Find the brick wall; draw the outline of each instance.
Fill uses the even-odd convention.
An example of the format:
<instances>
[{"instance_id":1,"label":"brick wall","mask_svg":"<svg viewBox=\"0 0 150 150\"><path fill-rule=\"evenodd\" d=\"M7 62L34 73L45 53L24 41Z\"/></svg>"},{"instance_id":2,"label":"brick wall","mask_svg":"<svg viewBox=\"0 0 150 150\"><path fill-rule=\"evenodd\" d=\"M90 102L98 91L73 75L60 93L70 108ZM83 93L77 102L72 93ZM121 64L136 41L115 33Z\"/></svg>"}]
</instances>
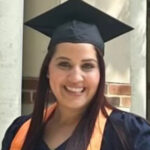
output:
<instances>
[{"instance_id":1,"label":"brick wall","mask_svg":"<svg viewBox=\"0 0 150 150\"><path fill-rule=\"evenodd\" d=\"M106 83L106 87L105 91L107 99L113 106L119 107L130 108L131 104L131 86L129 84L111 83Z\"/></svg>"},{"instance_id":2,"label":"brick wall","mask_svg":"<svg viewBox=\"0 0 150 150\"><path fill-rule=\"evenodd\" d=\"M112 83L106 83L105 94L108 100L113 106L123 108L130 108L131 104L131 88L129 84ZM22 95L22 101L23 105L32 104L33 104L33 102L36 90L38 78L24 77L26 78L23 78Z\"/></svg>"},{"instance_id":3,"label":"brick wall","mask_svg":"<svg viewBox=\"0 0 150 150\"><path fill-rule=\"evenodd\" d=\"M38 82L38 78L26 77L24 79L23 77L22 88L22 103L28 104L32 104L33 102L36 91L37 84Z\"/></svg>"}]
</instances>

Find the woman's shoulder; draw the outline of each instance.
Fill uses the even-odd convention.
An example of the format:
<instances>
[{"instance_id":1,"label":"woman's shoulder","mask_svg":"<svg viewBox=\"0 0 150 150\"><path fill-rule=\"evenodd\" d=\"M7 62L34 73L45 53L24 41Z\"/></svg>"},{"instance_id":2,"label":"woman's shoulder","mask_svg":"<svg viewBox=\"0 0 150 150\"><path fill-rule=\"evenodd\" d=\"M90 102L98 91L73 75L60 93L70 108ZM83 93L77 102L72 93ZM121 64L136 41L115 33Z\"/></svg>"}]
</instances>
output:
<instances>
[{"instance_id":1,"label":"woman's shoulder","mask_svg":"<svg viewBox=\"0 0 150 150\"><path fill-rule=\"evenodd\" d=\"M129 141L132 141L130 142L134 143L134 149L139 150L143 149L145 150L149 150L150 148L150 124L147 120L142 117L135 114L123 111L117 110L115 110L112 114L110 118L111 118L111 121L115 123L115 125L122 129L126 134Z\"/></svg>"},{"instance_id":2,"label":"woman's shoulder","mask_svg":"<svg viewBox=\"0 0 150 150\"><path fill-rule=\"evenodd\" d=\"M138 115L128 112L122 111L123 110L119 110L115 109L111 116L111 118L112 120L117 122L123 125L132 129L132 128L135 129L135 127L139 129L140 128L144 129L148 128L149 130L150 126L150 123L144 118Z\"/></svg>"},{"instance_id":3,"label":"woman's shoulder","mask_svg":"<svg viewBox=\"0 0 150 150\"><path fill-rule=\"evenodd\" d=\"M22 124L30 118L31 118L31 115L27 115L25 116L21 116L15 119L8 128L9 129L7 129L2 142L2 150L8 150L13 139L16 134L16 133Z\"/></svg>"}]
</instances>

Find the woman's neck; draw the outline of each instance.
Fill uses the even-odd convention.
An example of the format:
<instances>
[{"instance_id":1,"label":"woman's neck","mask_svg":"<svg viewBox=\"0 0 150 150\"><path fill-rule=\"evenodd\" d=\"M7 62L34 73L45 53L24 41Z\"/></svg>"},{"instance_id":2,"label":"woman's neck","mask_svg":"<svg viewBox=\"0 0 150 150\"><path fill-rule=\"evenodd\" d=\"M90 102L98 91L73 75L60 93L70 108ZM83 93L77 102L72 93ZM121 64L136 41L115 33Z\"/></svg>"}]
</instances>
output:
<instances>
[{"instance_id":1,"label":"woman's neck","mask_svg":"<svg viewBox=\"0 0 150 150\"><path fill-rule=\"evenodd\" d=\"M85 110L82 109L82 110L71 109L61 106L58 105L56 109L52 118L54 118L51 120L56 121L58 122L56 123L69 125L72 124L77 124L80 120Z\"/></svg>"}]
</instances>

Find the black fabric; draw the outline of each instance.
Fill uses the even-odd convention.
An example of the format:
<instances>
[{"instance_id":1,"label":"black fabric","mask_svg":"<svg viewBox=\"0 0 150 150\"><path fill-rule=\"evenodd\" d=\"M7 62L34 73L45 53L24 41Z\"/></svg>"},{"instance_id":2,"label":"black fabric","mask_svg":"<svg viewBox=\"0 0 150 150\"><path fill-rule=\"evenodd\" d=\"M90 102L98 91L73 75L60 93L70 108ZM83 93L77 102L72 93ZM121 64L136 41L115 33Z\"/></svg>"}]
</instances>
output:
<instances>
[{"instance_id":1,"label":"black fabric","mask_svg":"<svg viewBox=\"0 0 150 150\"><path fill-rule=\"evenodd\" d=\"M122 146L121 142L118 136L113 127L113 123L114 124L119 127L121 127L124 134L129 145L131 150L150 150L150 124L142 118L133 114L121 111L113 111L108 120L107 121L104 132L104 136L103 138L101 150L124 150ZM27 119L28 119L28 115L27 117L23 116L25 117L21 117L14 122L9 128L6 133L3 141L2 150L8 150L11 142L15 133L16 133L21 124ZM34 149L37 150L50 150L46 144L42 139L37 145L38 146ZM65 147L67 143L67 141L66 141L57 148L56 150L65 150Z\"/></svg>"},{"instance_id":2,"label":"black fabric","mask_svg":"<svg viewBox=\"0 0 150 150\"><path fill-rule=\"evenodd\" d=\"M26 22L25 25L26 25L52 38L51 41L53 44L51 45L56 45L57 43L64 42L82 42L82 43L86 42L90 43L94 45L102 51L103 51L104 47L104 42L106 42L133 29L129 26L110 16L101 11L86 3L81 0L68 0L68 1L42 14ZM73 21L77 22L75 27ZM82 23L84 24L84 28L82 28ZM93 29L93 25L95 26L94 31ZM59 32L55 29L58 29L59 27ZM70 31L70 27L73 29ZM75 34L72 34L72 30ZM69 27L68 25L69 22Z\"/></svg>"},{"instance_id":3,"label":"black fabric","mask_svg":"<svg viewBox=\"0 0 150 150\"><path fill-rule=\"evenodd\" d=\"M130 113L124 112L116 111L110 116L109 120L106 125L103 141L102 146L102 150L124 150L120 140L117 134L114 129L113 124L114 124L123 131L124 134L123 135L126 139L129 146L130 150L150 150L150 124L144 119L140 117ZM113 123L110 123L110 119L111 121Z\"/></svg>"},{"instance_id":4,"label":"black fabric","mask_svg":"<svg viewBox=\"0 0 150 150\"><path fill-rule=\"evenodd\" d=\"M30 115L26 116L23 116L16 118L7 130L3 139L2 144L2 150L9 150L12 140L16 134L16 133L22 124L32 116Z\"/></svg>"},{"instance_id":5,"label":"black fabric","mask_svg":"<svg viewBox=\"0 0 150 150\"><path fill-rule=\"evenodd\" d=\"M52 37L49 47L54 47L56 44L64 42L82 43L91 43L97 47L97 48L101 50L102 54L104 54L104 42L100 34L96 25L94 24L88 24L80 21L74 20L69 22L68 22L58 27L55 31Z\"/></svg>"}]
</instances>

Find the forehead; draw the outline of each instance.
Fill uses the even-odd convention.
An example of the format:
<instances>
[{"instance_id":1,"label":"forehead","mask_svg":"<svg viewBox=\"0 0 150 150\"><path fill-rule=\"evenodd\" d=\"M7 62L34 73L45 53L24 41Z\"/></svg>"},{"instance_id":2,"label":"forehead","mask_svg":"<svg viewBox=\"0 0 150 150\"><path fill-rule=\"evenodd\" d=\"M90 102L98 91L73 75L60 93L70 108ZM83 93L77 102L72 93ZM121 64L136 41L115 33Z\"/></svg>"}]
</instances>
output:
<instances>
[{"instance_id":1,"label":"forehead","mask_svg":"<svg viewBox=\"0 0 150 150\"><path fill-rule=\"evenodd\" d=\"M88 43L77 43L63 42L65 43L61 43L56 46L56 52L55 50L54 58L59 57L67 57L77 59L85 59L90 58L97 59L96 51L93 45Z\"/></svg>"}]
</instances>

